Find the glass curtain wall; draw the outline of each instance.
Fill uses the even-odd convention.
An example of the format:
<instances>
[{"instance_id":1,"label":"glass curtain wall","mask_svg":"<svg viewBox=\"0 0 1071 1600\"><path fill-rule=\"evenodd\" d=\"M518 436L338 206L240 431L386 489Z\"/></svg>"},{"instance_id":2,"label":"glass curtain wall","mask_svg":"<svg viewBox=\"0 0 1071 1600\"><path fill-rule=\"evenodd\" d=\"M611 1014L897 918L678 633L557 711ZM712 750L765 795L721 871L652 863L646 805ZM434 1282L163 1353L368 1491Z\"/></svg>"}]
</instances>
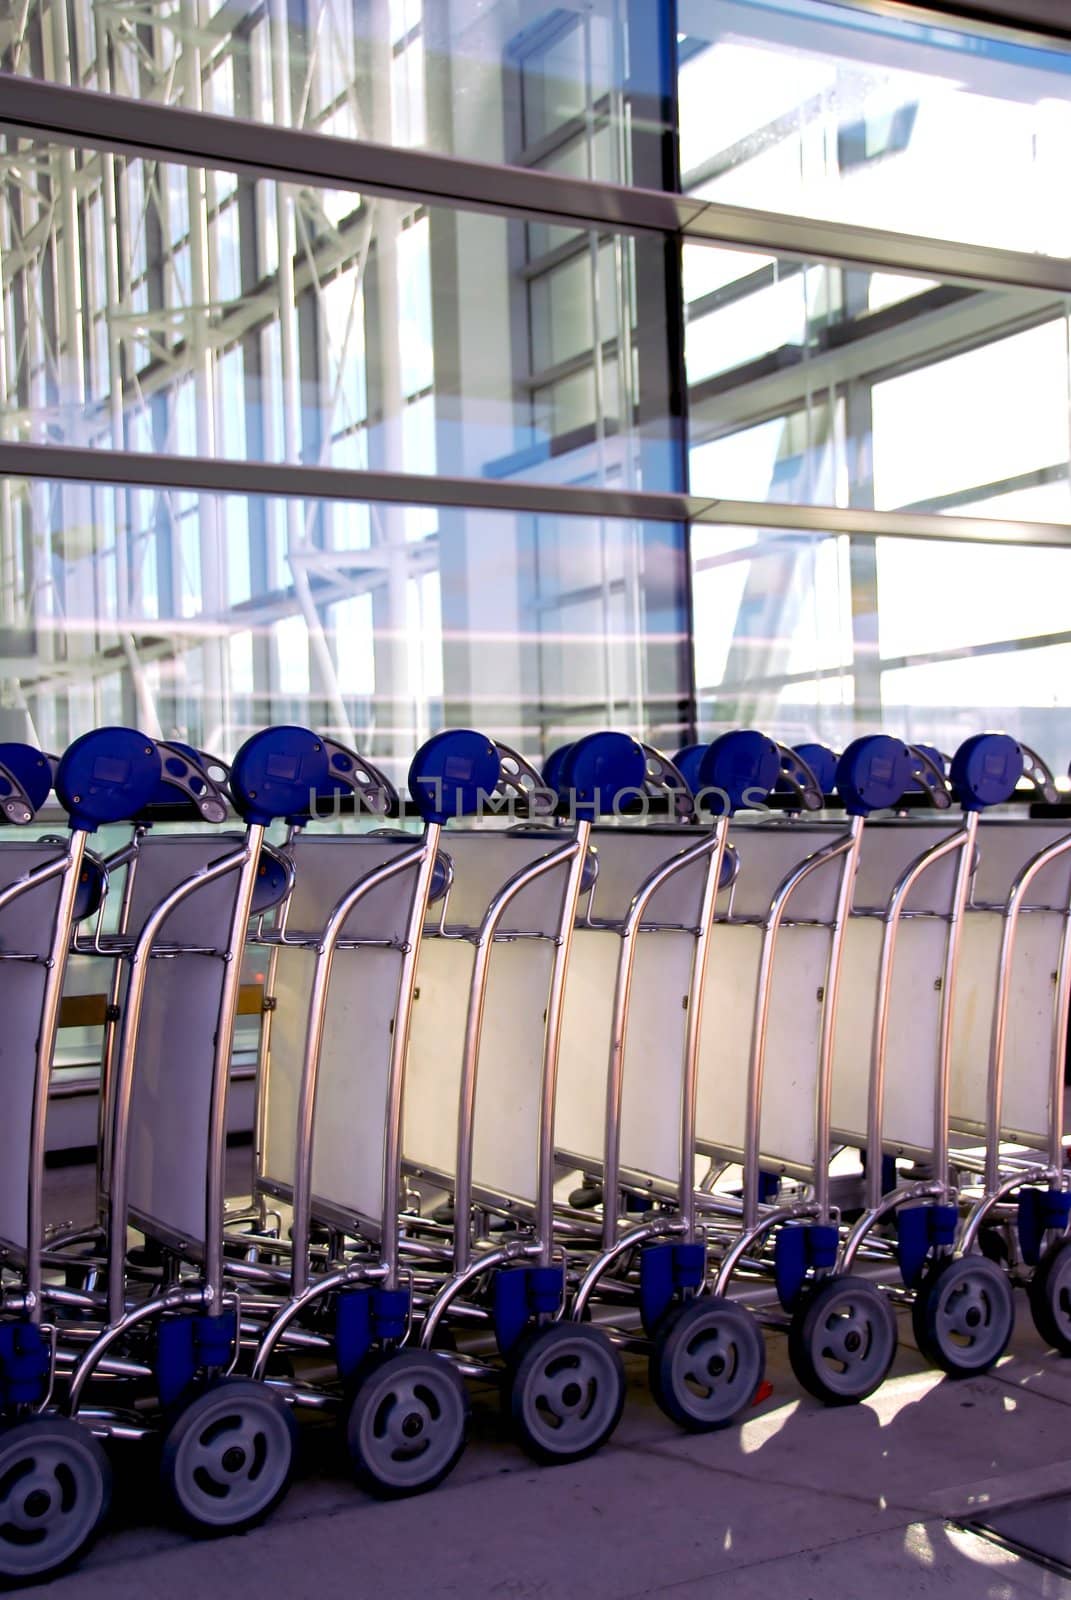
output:
<instances>
[{"instance_id":1,"label":"glass curtain wall","mask_svg":"<svg viewBox=\"0 0 1071 1600\"><path fill-rule=\"evenodd\" d=\"M126 720L229 753L254 725L302 720L351 740L399 774L422 736L451 720L480 724L535 756L577 731L613 723L669 747L743 721L836 744L879 725L947 746L978 725L1006 723L1061 765L1071 751L1062 672L1071 649L1067 577L1071 543L1071 233L1062 177L1071 156L1071 48L881 0L491 0L269 0L217 8L207 0L28 0L0 22L0 732L58 746L96 721ZM368 191L328 171L326 150L352 152ZM190 153L190 115L209 133Z\"/></svg>"}]
</instances>

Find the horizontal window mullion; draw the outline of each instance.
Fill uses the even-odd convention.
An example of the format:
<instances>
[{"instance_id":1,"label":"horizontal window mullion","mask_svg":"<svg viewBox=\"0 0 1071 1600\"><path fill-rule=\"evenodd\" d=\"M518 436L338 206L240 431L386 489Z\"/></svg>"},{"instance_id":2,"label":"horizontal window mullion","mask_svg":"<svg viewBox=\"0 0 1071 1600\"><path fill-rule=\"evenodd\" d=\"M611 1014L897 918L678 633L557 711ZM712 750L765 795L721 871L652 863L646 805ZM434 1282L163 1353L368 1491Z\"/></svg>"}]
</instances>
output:
<instances>
[{"instance_id":1,"label":"horizontal window mullion","mask_svg":"<svg viewBox=\"0 0 1071 1600\"><path fill-rule=\"evenodd\" d=\"M458 207L632 233L679 234L691 241L981 284L1027 286L1071 293L1071 259L978 246L714 203L664 192L567 178L549 173L475 162L415 149L403 149L120 98L4 74L0 126L23 136L42 136L77 146L102 147L157 159L253 174L293 184L435 201Z\"/></svg>"}]
</instances>

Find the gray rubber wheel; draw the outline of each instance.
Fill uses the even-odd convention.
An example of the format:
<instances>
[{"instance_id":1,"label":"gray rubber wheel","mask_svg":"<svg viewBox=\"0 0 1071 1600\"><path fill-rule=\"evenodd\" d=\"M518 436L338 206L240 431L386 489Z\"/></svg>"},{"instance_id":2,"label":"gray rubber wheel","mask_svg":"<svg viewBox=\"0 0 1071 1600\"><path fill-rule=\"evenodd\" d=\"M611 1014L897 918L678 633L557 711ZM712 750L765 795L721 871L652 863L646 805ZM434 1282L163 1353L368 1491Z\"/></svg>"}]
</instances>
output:
<instances>
[{"instance_id":1,"label":"gray rubber wheel","mask_svg":"<svg viewBox=\"0 0 1071 1600\"><path fill-rule=\"evenodd\" d=\"M625 1399L625 1378L620 1356L607 1337L591 1324L554 1323L540 1326L523 1336L511 1359L506 1376L506 1407L514 1436L532 1458L545 1464L573 1462L594 1453L608 1440L619 1422Z\"/></svg>"},{"instance_id":2,"label":"gray rubber wheel","mask_svg":"<svg viewBox=\"0 0 1071 1600\"><path fill-rule=\"evenodd\" d=\"M111 1466L100 1444L86 1428L66 1417L41 1415L29 1418L0 1434L0 1582L10 1586L49 1577L73 1565L90 1546L107 1512L111 1493Z\"/></svg>"},{"instance_id":3,"label":"gray rubber wheel","mask_svg":"<svg viewBox=\"0 0 1071 1600\"><path fill-rule=\"evenodd\" d=\"M702 1297L672 1308L657 1330L649 1360L649 1377L652 1394L663 1411L683 1428L695 1432L711 1431L729 1425L751 1402L765 1373L765 1343L757 1321L745 1307L721 1297Z\"/></svg>"},{"instance_id":4,"label":"gray rubber wheel","mask_svg":"<svg viewBox=\"0 0 1071 1600\"><path fill-rule=\"evenodd\" d=\"M788 1346L791 1365L799 1382L811 1394L830 1406L860 1403L882 1384L892 1365L898 1343L895 1315L885 1298L866 1280L851 1276L825 1278L808 1292L794 1313L790 1324Z\"/></svg>"},{"instance_id":5,"label":"gray rubber wheel","mask_svg":"<svg viewBox=\"0 0 1071 1600\"><path fill-rule=\"evenodd\" d=\"M944 1258L935 1262L919 1286L912 1310L913 1329L920 1352L933 1364L955 1378L980 1374L990 1369L1005 1351L1014 1327L1014 1294L1005 1272L992 1261L980 1255Z\"/></svg>"},{"instance_id":6,"label":"gray rubber wheel","mask_svg":"<svg viewBox=\"0 0 1071 1600\"><path fill-rule=\"evenodd\" d=\"M346 1443L357 1481L371 1493L384 1500L425 1492L443 1480L455 1466L465 1448L469 1404L463 1380L448 1358L426 1350L404 1349L374 1359L357 1381L345 1420Z\"/></svg>"},{"instance_id":7,"label":"gray rubber wheel","mask_svg":"<svg viewBox=\"0 0 1071 1600\"><path fill-rule=\"evenodd\" d=\"M160 1467L162 1491L174 1519L195 1536L208 1537L243 1531L263 1521L284 1497L291 1479L298 1430L290 1409L277 1393L264 1384L242 1378L224 1378L211 1385L182 1407L163 1436Z\"/></svg>"},{"instance_id":8,"label":"gray rubber wheel","mask_svg":"<svg viewBox=\"0 0 1071 1600\"><path fill-rule=\"evenodd\" d=\"M1032 1276L1029 1285L1029 1299L1035 1327L1047 1344L1063 1356L1071 1356L1071 1237L1059 1239L1046 1250Z\"/></svg>"}]
</instances>

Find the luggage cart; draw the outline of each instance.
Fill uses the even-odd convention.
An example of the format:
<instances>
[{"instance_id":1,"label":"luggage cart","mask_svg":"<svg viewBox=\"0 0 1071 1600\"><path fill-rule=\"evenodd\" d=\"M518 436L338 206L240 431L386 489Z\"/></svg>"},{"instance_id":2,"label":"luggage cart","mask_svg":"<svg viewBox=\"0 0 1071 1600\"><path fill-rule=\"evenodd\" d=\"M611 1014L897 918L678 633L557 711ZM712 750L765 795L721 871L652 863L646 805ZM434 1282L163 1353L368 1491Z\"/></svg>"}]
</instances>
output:
<instances>
[{"instance_id":1,"label":"luggage cart","mask_svg":"<svg viewBox=\"0 0 1071 1600\"><path fill-rule=\"evenodd\" d=\"M123 819L146 799L161 775L158 747L133 730L109 728L76 741L59 763L55 778L58 796L70 819L69 837L3 846L0 858L0 979L4 1003L5 1114L0 1162L0 1237L3 1241L3 1296L0 1308L0 1402L9 1425L0 1436L0 1577L13 1582L43 1577L73 1563L92 1541L108 1509L111 1468L93 1433L63 1413L57 1346L67 1314L93 1310L93 1298L57 1283L49 1267L44 1214L44 1157L48 1098L61 995L76 917L88 913L103 881L100 865L87 850L87 838L100 824ZM49 795L54 775L50 759L22 745L0 748L0 808L9 821L28 823Z\"/></svg>"},{"instance_id":2,"label":"luggage cart","mask_svg":"<svg viewBox=\"0 0 1071 1600\"><path fill-rule=\"evenodd\" d=\"M428 1490L450 1472L464 1448L468 1405L462 1377L473 1365L406 1341L427 1300L427 1282L413 1283L419 1269L439 1288L450 1247L420 1240L428 1224L404 1211L426 1120L448 1150L435 1181L454 1190L459 1255L466 1252L465 1173L453 1174L461 1063L457 1009L476 980L454 961L446 986L426 951L438 941L453 954L474 945L449 924L450 906L468 872L458 872L457 858L471 841L486 868L492 829L448 831L447 823L510 799L538 812L538 776L511 751L468 729L439 733L417 753L410 770L410 789L424 825L420 837L387 832L293 839L295 889L281 922L262 936L274 948L272 1024L263 1069L256 1184L259 1192L292 1208L290 1270L280 1274L269 1238L258 1260L234 1268L238 1275L260 1278L263 1298L245 1301L249 1316L263 1319L253 1374L268 1379L280 1357L293 1359L296 1371L273 1379L299 1405L339 1407L357 1481L382 1498ZM534 880L555 840L497 833ZM335 1370L302 1381L301 1356L328 1354ZM575 846L557 854L572 867ZM283 1280L283 1303L269 1295Z\"/></svg>"},{"instance_id":3,"label":"luggage cart","mask_svg":"<svg viewBox=\"0 0 1071 1600\"><path fill-rule=\"evenodd\" d=\"M931 836L908 821L873 829L870 836L871 896L879 904L857 908L845 968L845 994L837 1040L833 1111L838 1137L868 1150L865 1208L842 1244L838 1274L848 1276L861 1250L895 1255L904 1287L911 1293L914 1330L921 1353L953 1376L987 1371L1004 1351L1014 1324L1014 1308L1008 1279L994 1263L972 1249L956 1250L958 1199L951 1173L950 1109L953 1020L959 1006L964 937L971 880L976 870L981 812L1009 800L1024 771L1024 750L1005 734L982 734L966 741L952 758L951 779L963 813L962 824ZM916 1165L916 1176L890 1184L882 1158L910 1158ZM931 780L934 800L942 795L940 770L927 755L915 776ZM875 1238L877 1227L895 1221L895 1244Z\"/></svg>"},{"instance_id":4,"label":"luggage cart","mask_svg":"<svg viewBox=\"0 0 1071 1600\"><path fill-rule=\"evenodd\" d=\"M962 971L953 1026L951 1095L952 1161L962 1169L967 1210L957 1247L967 1257L978 1248L1009 1269L1012 1281L1025 1282L1034 1323L1045 1342L1062 1355L1071 1355L1071 1193L1064 1137L1064 1083L1071 976L1071 838L1066 821L1045 820L1042 806L1031 819L998 819L983 825L980 865L965 918ZM1029 751L1030 775L1048 800L1056 796L1039 759ZM962 1143L980 1142L984 1150L982 1170L974 1176Z\"/></svg>"},{"instance_id":5,"label":"luggage cart","mask_svg":"<svg viewBox=\"0 0 1071 1600\"><path fill-rule=\"evenodd\" d=\"M693 1432L727 1425L751 1402L764 1374L764 1344L758 1324L744 1307L703 1294L707 1273L707 1234L696 1182L695 1125L698 1052L707 964L717 960L714 906L719 892L731 892L737 860L727 836L736 812L765 802L777 782L790 783L802 806L814 811L823 802L812 773L793 753L756 731L726 733L698 756L685 750L679 761L696 787L688 829L599 830L600 877L574 941L579 971L570 978L566 1065L559 1095L559 1142L564 1159L599 1174L603 1198L601 1250L579 1279L573 1315L598 1314L619 1341L648 1354L651 1389L666 1414ZM638 1308L644 1339L620 1316L622 1299L634 1318ZM608 1062L604 1077L591 1071L598 1059ZM607 1306L598 1305L604 1286L613 1292ZM646 1207L647 1217L637 1223L636 1202ZM713 826L697 826L704 812L713 817Z\"/></svg>"},{"instance_id":6,"label":"luggage cart","mask_svg":"<svg viewBox=\"0 0 1071 1600\"><path fill-rule=\"evenodd\" d=\"M62 1340L74 1348L66 1411L116 1439L161 1435L161 1488L174 1518L196 1533L230 1532L251 1526L270 1512L288 1487L294 1443L293 1422L285 1402L263 1385L232 1375L239 1351L239 1306L223 1271L224 1193L227 1099L243 950L268 826L277 818L303 813L349 757L306 729L282 727L256 734L239 749L231 771L230 794L246 829L239 839L159 840L181 856L189 872L155 906L113 950L128 966L113 1083L105 1294L85 1307L97 1320L64 1327ZM120 784L120 807L109 820L140 813L164 775L185 788L205 821L222 822L227 812L219 789L172 750L163 756L146 740ZM128 1265L127 1234L132 1223L155 1249L162 1265L148 1286Z\"/></svg>"},{"instance_id":7,"label":"luggage cart","mask_svg":"<svg viewBox=\"0 0 1071 1600\"><path fill-rule=\"evenodd\" d=\"M879 734L854 742L838 762L837 785L849 816L847 831L824 823L742 825L735 838L742 866L731 904L718 912L707 966L697 1114L697 1150L715 1162L742 1166L740 1210L710 1187L702 1204L723 1218L713 1295L747 1299L749 1282L772 1279L789 1323L789 1356L800 1383L829 1404L847 1404L866 1398L885 1379L896 1350L893 1312L880 1292L862 1278L837 1276L839 1217L830 1194L832 1060L840 999L842 955L867 815L896 804L916 762L902 742ZM740 994L755 996L750 1014L739 1003ZM781 1192L785 1176L795 1181L795 1194Z\"/></svg>"},{"instance_id":8,"label":"luggage cart","mask_svg":"<svg viewBox=\"0 0 1071 1600\"><path fill-rule=\"evenodd\" d=\"M454 1195L453 1235L447 1275L422 1320L421 1343L428 1350L445 1331L459 1339L471 1325L492 1327L499 1360L486 1350L457 1353L466 1373L502 1383L503 1406L514 1435L533 1458L546 1463L572 1462L599 1449L617 1426L624 1400L624 1376L619 1355L601 1330L568 1315L566 1268L555 1227L555 1107L564 995L592 828L599 814L644 797L649 779L648 758L641 746L623 734L586 735L565 751L558 776L565 837L486 833L454 844L455 881L436 937L425 939L420 984L435 1003L424 1011L425 1049L414 1032L415 1080L405 1146L414 1170L439 1176ZM451 1096L458 1108L452 1139L435 1082L449 1072L430 1035L444 1016L454 1069ZM502 1245L481 1224L497 1215L513 1224Z\"/></svg>"}]
</instances>

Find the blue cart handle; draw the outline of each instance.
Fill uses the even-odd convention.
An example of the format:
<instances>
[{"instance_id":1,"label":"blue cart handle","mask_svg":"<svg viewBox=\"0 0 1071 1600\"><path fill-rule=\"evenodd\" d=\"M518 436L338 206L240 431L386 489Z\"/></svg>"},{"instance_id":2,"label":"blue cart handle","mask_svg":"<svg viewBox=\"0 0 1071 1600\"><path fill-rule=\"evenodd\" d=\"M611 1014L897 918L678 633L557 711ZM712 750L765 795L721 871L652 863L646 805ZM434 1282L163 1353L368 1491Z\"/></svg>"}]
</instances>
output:
<instances>
[{"instance_id":1,"label":"blue cart handle","mask_svg":"<svg viewBox=\"0 0 1071 1600\"><path fill-rule=\"evenodd\" d=\"M740 729L723 733L709 745L699 763L699 787L696 797L699 807L715 815L735 815L739 810L759 808L764 805L782 773L783 747L765 733L755 729Z\"/></svg>"},{"instance_id":2,"label":"blue cart handle","mask_svg":"<svg viewBox=\"0 0 1071 1600\"><path fill-rule=\"evenodd\" d=\"M693 819L695 815L695 798L692 784L677 762L655 747L644 742L641 746L645 757L647 766L646 793L651 799L664 799L668 801L672 815L678 820L685 821Z\"/></svg>"},{"instance_id":3,"label":"blue cart handle","mask_svg":"<svg viewBox=\"0 0 1071 1600\"><path fill-rule=\"evenodd\" d=\"M1060 800L1060 795L1053 772L1041 756L1030 747L1020 743L1024 758L1024 777L1028 779L1038 792L1041 800L1047 804L1057 804Z\"/></svg>"},{"instance_id":4,"label":"blue cart handle","mask_svg":"<svg viewBox=\"0 0 1071 1600\"><path fill-rule=\"evenodd\" d=\"M825 796L824 785L811 764L800 751L780 744L780 779L778 787L795 793L804 810L815 811L823 807Z\"/></svg>"},{"instance_id":5,"label":"blue cart handle","mask_svg":"<svg viewBox=\"0 0 1071 1600\"><path fill-rule=\"evenodd\" d=\"M894 808L912 785L918 763L913 752L903 741L886 734L863 735L851 742L840 757L836 774L836 789L849 815L866 818L873 811Z\"/></svg>"},{"instance_id":6,"label":"blue cart handle","mask_svg":"<svg viewBox=\"0 0 1071 1600\"><path fill-rule=\"evenodd\" d=\"M200 759L194 759L184 746L168 741L158 741L162 769L161 776L163 786L176 789L187 796L203 820L215 824L222 823L227 817L227 804L222 790L206 773Z\"/></svg>"},{"instance_id":7,"label":"blue cart handle","mask_svg":"<svg viewBox=\"0 0 1071 1600\"><path fill-rule=\"evenodd\" d=\"M561 765L559 789L560 802L576 820L592 822L605 812L618 810L624 801L643 801L647 793L647 757L642 746L631 736L618 732L606 731L585 735L569 748Z\"/></svg>"},{"instance_id":8,"label":"blue cart handle","mask_svg":"<svg viewBox=\"0 0 1071 1600\"><path fill-rule=\"evenodd\" d=\"M966 812L979 812L989 807L1006 803L1014 793L1025 767L1025 753L1022 746L1011 736L1000 732L986 732L968 738L955 752L951 766L951 780L962 809Z\"/></svg>"},{"instance_id":9,"label":"blue cart handle","mask_svg":"<svg viewBox=\"0 0 1071 1600\"><path fill-rule=\"evenodd\" d=\"M926 795L936 809L948 809L952 802L952 791L939 754L927 746L908 746L911 759L911 774L915 782L915 787Z\"/></svg>"},{"instance_id":10,"label":"blue cart handle","mask_svg":"<svg viewBox=\"0 0 1071 1600\"><path fill-rule=\"evenodd\" d=\"M408 786L417 809L426 824L443 826L451 819L473 814L501 792L502 762L498 746L487 736L469 728L440 731L421 746L415 755L409 769Z\"/></svg>"},{"instance_id":11,"label":"blue cart handle","mask_svg":"<svg viewBox=\"0 0 1071 1600\"><path fill-rule=\"evenodd\" d=\"M55 790L60 803L67 812L71 828L77 832L94 832L101 825L133 820L155 799L164 775L161 752L155 741L135 728L112 726L92 731L75 740L60 759L55 776Z\"/></svg>"},{"instance_id":12,"label":"blue cart handle","mask_svg":"<svg viewBox=\"0 0 1071 1600\"><path fill-rule=\"evenodd\" d=\"M541 774L533 764L508 745L497 740L496 744L500 765L500 776L494 792L498 795L523 800L528 815L532 817L553 817L557 804L557 789L551 786L545 772Z\"/></svg>"},{"instance_id":13,"label":"blue cart handle","mask_svg":"<svg viewBox=\"0 0 1071 1600\"><path fill-rule=\"evenodd\" d=\"M50 759L35 747L21 743L0 743L0 813L6 822L21 826L31 821L44 804L52 787L53 771Z\"/></svg>"},{"instance_id":14,"label":"blue cart handle","mask_svg":"<svg viewBox=\"0 0 1071 1600\"><path fill-rule=\"evenodd\" d=\"M382 771L370 761L353 750L333 740L321 738L328 767L328 783L322 797L326 800L331 796L346 792L354 794L359 802L359 808L376 816L385 817L398 814L400 807L399 795L395 787ZM295 816L294 821L304 820Z\"/></svg>"},{"instance_id":15,"label":"blue cart handle","mask_svg":"<svg viewBox=\"0 0 1071 1600\"><path fill-rule=\"evenodd\" d=\"M315 809L318 795L329 793L330 777L329 759L324 740L310 729L293 725L284 725L259 731L245 741L235 755L231 765L230 790L235 808L247 826L268 826L277 819L305 822Z\"/></svg>"}]
</instances>

